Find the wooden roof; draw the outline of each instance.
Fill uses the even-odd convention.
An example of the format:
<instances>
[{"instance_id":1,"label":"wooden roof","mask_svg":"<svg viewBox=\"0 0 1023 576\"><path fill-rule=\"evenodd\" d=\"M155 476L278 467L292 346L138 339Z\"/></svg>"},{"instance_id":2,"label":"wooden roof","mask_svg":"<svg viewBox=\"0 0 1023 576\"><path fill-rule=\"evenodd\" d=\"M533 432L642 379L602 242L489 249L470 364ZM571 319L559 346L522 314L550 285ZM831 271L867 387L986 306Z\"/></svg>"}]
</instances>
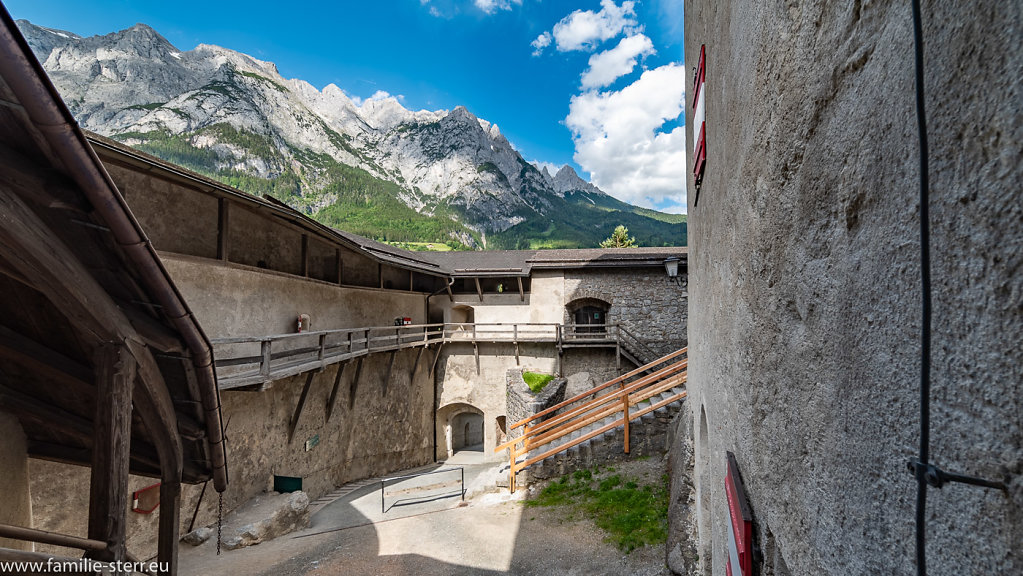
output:
<instances>
[{"instance_id":1,"label":"wooden roof","mask_svg":"<svg viewBox=\"0 0 1023 576\"><path fill-rule=\"evenodd\" d=\"M213 478L219 491L227 487L226 455L210 346L122 198L5 10L0 9L0 289L0 410L15 414L26 433L30 456L89 466L97 401L96 386L98 352L111 346L127 348L138 363L132 429L130 472L157 477L168 460L159 447L180 443L182 480L193 483Z\"/></svg>"}]
</instances>

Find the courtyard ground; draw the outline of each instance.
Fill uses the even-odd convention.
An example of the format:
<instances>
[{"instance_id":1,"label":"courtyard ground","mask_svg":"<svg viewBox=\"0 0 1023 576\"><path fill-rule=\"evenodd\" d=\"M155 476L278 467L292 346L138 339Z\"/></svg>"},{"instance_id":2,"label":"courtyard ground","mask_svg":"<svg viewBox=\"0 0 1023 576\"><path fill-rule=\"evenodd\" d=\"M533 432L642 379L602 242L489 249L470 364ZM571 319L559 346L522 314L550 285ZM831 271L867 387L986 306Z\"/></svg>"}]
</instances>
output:
<instances>
[{"instance_id":1,"label":"courtyard ground","mask_svg":"<svg viewBox=\"0 0 1023 576\"><path fill-rule=\"evenodd\" d=\"M522 489L513 498L505 491L477 495L463 505L457 497L434 499L409 505L392 506L389 494L386 513L380 513L379 485L371 485L354 492L315 512L310 528L250 547L225 552L216 557L214 541L195 548L186 546L181 549L181 571L182 576L250 574L276 575L415 576L505 575L568 576L600 575L617 576L666 576L663 546L641 547L628 554L606 540L606 535L590 520L563 507L529 507L522 502L528 492ZM622 477L661 477L665 465L657 458L615 464ZM462 463L466 470L466 487L488 480L492 465ZM400 498L400 487L393 493Z\"/></svg>"}]
</instances>

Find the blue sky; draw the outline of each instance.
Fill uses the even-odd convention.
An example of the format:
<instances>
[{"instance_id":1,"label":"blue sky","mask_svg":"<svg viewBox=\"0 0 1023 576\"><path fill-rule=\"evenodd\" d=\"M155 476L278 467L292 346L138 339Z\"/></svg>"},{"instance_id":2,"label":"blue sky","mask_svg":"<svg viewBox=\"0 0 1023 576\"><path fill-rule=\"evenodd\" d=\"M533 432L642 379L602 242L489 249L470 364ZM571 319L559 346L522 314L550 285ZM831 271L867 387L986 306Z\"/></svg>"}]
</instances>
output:
<instances>
[{"instance_id":1,"label":"blue sky","mask_svg":"<svg viewBox=\"0 0 1023 576\"><path fill-rule=\"evenodd\" d=\"M496 124L527 160L560 165L568 163L607 192L626 201L676 212L684 210L684 132L682 128L683 86L682 0L592 0L571 2L554 0L402 0L283 3L251 0L152 2L125 0L5 0L12 17L86 36L114 32L140 22L150 25L182 51L202 43L215 44L274 62L284 77L304 79L320 89L332 82L354 97L367 98L381 91L394 96L408 109L450 109L461 104L480 117Z\"/></svg>"}]
</instances>

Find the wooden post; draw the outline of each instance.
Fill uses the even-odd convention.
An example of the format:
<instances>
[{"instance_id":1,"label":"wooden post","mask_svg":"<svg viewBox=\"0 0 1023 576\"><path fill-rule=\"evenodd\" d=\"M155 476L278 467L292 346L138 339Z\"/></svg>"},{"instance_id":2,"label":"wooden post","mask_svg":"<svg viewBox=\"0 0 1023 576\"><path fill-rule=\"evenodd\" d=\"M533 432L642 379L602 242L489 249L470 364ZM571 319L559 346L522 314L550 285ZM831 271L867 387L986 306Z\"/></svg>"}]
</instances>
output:
<instances>
[{"instance_id":1,"label":"wooden post","mask_svg":"<svg viewBox=\"0 0 1023 576\"><path fill-rule=\"evenodd\" d=\"M163 481L160 487L159 528L158 561L169 567L167 574L177 574L180 515L181 482L171 482Z\"/></svg>"},{"instance_id":2,"label":"wooden post","mask_svg":"<svg viewBox=\"0 0 1023 576\"><path fill-rule=\"evenodd\" d=\"M309 238L307 234L302 234L301 239L301 275L305 277L309 277Z\"/></svg>"},{"instance_id":3,"label":"wooden post","mask_svg":"<svg viewBox=\"0 0 1023 576\"><path fill-rule=\"evenodd\" d=\"M340 248L336 248L335 250L337 273L337 284L342 286L343 282L343 261Z\"/></svg>"},{"instance_id":4,"label":"wooden post","mask_svg":"<svg viewBox=\"0 0 1023 576\"><path fill-rule=\"evenodd\" d=\"M271 347L271 340L268 339L261 342L261 352L260 375L264 377L266 381L270 380Z\"/></svg>"},{"instance_id":5,"label":"wooden post","mask_svg":"<svg viewBox=\"0 0 1023 576\"><path fill-rule=\"evenodd\" d=\"M516 487L515 483L516 477L515 463L516 457L516 449L514 445L512 445L509 450L510 453L509 484L510 493L514 494Z\"/></svg>"},{"instance_id":6,"label":"wooden post","mask_svg":"<svg viewBox=\"0 0 1023 576\"><path fill-rule=\"evenodd\" d=\"M107 542L107 551L90 554L92 558L103 561L123 561L126 557L126 532L132 413L132 393L136 372L136 361L125 346L107 345L99 348L95 355L96 404L95 410L88 530L88 538Z\"/></svg>"},{"instance_id":7,"label":"wooden post","mask_svg":"<svg viewBox=\"0 0 1023 576\"><path fill-rule=\"evenodd\" d=\"M365 344L365 348L368 352L369 351L370 347L370 329L366 329L365 331L364 329Z\"/></svg>"},{"instance_id":8,"label":"wooden post","mask_svg":"<svg viewBox=\"0 0 1023 576\"><path fill-rule=\"evenodd\" d=\"M627 393L623 396L624 408L624 453L629 454L630 452L630 414L629 397Z\"/></svg>"},{"instance_id":9,"label":"wooden post","mask_svg":"<svg viewBox=\"0 0 1023 576\"><path fill-rule=\"evenodd\" d=\"M523 278L519 277L517 279L518 283L518 287L520 295L520 301L524 303L524 292L522 279Z\"/></svg>"},{"instance_id":10,"label":"wooden post","mask_svg":"<svg viewBox=\"0 0 1023 576\"><path fill-rule=\"evenodd\" d=\"M480 278L476 277L474 279L476 288L480 302L484 301L483 300L483 294L479 280L479 279Z\"/></svg>"},{"instance_id":11,"label":"wooden post","mask_svg":"<svg viewBox=\"0 0 1023 576\"><path fill-rule=\"evenodd\" d=\"M319 334L319 340L318 359L320 362L320 370L323 371L326 365L324 361L325 351L325 345L327 334Z\"/></svg>"},{"instance_id":12,"label":"wooden post","mask_svg":"<svg viewBox=\"0 0 1023 576\"><path fill-rule=\"evenodd\" d=\"M229 210L230 202L225 198L218 198L218 233L217 256L218 260L229 261Z\"/></svg>"}]
</instances>

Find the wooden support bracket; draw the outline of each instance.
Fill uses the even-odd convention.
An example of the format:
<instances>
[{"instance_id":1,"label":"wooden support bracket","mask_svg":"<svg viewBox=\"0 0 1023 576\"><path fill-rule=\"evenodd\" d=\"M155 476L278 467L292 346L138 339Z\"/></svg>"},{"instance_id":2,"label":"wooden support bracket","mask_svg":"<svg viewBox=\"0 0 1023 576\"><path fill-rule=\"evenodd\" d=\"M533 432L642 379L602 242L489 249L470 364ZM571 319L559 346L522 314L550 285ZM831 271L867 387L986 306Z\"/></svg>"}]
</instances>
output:
<instances>
[{"instance_id":1,"label":"wooden support bracket","mask_svg":"<svg viewBox=\"0 0 1023 576\"><path fill-rule=\"evenodd\" d=\"M389 383L391 378L396 357L397 353L397 350L392 350L390 354L388 369L385 378L383 382L382 393L383 396L386 396Z\"/></svg>"},{"instance_id":2,"label":"wooden support bracket","mask_svg":"<svg viewBox=\"0 0 1023 576\"><path fill-rule=\"evenodd\" d=\"M363 365L364 357L359 357L357 362L355 375L350 385L349 394L349 408L354 407L355 398L358 387Z\"/></svg>"},{"instance_id":3,"label":"wooden support bracket","mask_svg":"<svg viewBox=\"0 0 1023 576\"><path fill-rule=\"evenodd\" d=\"M335 406L337 394L339 389L343 374L343 373L348 363L347 361L339 363L339 364L332 388L326 407L326 421L329 422Z\"/></svg>"},{"instance_id":4,"label":"wooden support bracket","mask_svg":"<svg viewBox=\"0 0 1023 576\"><path fill-rule=\"evenodd\" d=\"M443 348L443 341L437 348L435 356L433 360L429 374L430 379L434 376L436 367Z\"/></svg>"},{"instance_id":5,"label":"wooden support bracket","mask_svg":"<svg viewBox=\"0 0 1023 576\"><path fill-rule=\"evenodd\" d=\"M478 276L474 279L476 288L480 302L484 301L483 300L483 293L482 291Z\"/></svg>"},{"instance_id":6,"label":"wooden support bracket","mask_svg":"<svg viewBox=\"0 0 1023 576\"><path fill-rule=\"evenodd\" d=\"M424 347L420 347L417 353L412 369L410 373L410 382L414 381L415 377L415 374L419 364L425 348Z\"/></svg>"},{"instance_id":7,"label":"wooden support bracket","mask_svg":"<svg viewBox=\"0 0 1023 576\"><path fill-rule=\"evenodd\" d=\"M307 398L308 393L315 375L315 372L310 371L308 375L293 416L289 424L288 441L289 445L291 443Z\"/></svg>"},{"instance_id":8,"label":"wooden support bracket","mask_svg":"<svg viewBox=\"0 0 1023 576\"><path fill-rule=\"evenodd\" d=\"M522 279L521 277L517 277L518 287L519 292L520 296L520 301L524 302L524 291Z\"/></svg>"}]
</instances>

